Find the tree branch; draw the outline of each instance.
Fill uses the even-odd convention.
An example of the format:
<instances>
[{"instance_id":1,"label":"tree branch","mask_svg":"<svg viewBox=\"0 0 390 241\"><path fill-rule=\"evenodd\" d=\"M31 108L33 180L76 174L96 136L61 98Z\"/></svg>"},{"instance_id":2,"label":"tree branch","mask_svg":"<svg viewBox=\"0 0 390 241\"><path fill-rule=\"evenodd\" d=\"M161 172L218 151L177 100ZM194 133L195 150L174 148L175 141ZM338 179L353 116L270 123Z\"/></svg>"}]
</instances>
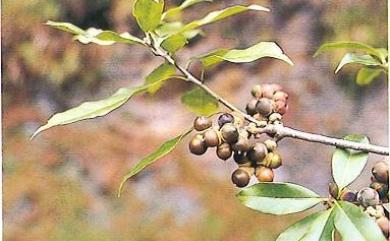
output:
<instances>
[{"instance_id":1,"label":"tree branch","mask_svg":"<svg viewBox=\"0 0 390 241\"><path fill-rule=\"evenodd\" d=\"M389 155L389 151L388 147L385 147L371 144L359 143L337 138L325 136L326 135L316 134L298 130L278 124L269 124L265 127L256 128L253 132L258 133L267 133L275 136L276 139L280 140L287 137L313 142L334 146L342 148L347 148L367 152L375 153L381 155ZM216 93L191 74L188 70L179 65L167 52L159 47L156 47L151 45L152 51L155 55L162 57L169 63L175 66L187 79L189 81L200 87L226 107L232 111L240 113L248 121L254 123L259 126L259 121L239 109Z\"/></svg>"}]
</instances>

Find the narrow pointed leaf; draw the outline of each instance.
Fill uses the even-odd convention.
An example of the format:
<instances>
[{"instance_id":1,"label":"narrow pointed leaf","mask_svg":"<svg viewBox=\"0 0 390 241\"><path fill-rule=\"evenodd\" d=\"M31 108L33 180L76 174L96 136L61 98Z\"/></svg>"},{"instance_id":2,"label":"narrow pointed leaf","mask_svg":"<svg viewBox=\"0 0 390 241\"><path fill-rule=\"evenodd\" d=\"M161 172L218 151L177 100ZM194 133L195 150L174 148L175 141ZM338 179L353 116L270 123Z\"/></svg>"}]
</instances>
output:
<instances>
[{"instance_id":1,"label":"narrow pointed leaf","mask_svg":"<svg viewBox=\"0 0 390 241\"><path fill-rule=\"evenodd\" d=\"M380 59L384 59L384 56L382 51L372 47L366 44L358 42L343 41L339 41L341 42L328 43L321 45L314 55L314 57L315 57L324 52L325 52L338 49L345 49L358 50L366 52L368 54L374 55Z\"/></svg>"},{"instance_id":2,"label":"narrow pointed leaf","mask_svg":"<svg viewBox=\"0 0 390 241\"><path fill-rule=\"evenodd\" d=\"M336 202L335 208L336 212L335 217L335 226L337 230L341 236L343 241L384 241L386 240L377 224L376 224L374 220L365 213L357 206L351 203L341 201L343 202Z\"/></svg>"},{"instance_id":3,"label":"narrow pointed leaf","mask_svg":"<svg viewBox=\"0 0 390 241\"><path fill-rule=\"evenodd\" d=\"M227 61L235 63L242 63L251 62L259 59L265 57L270 57L282 60L286 62L291 65L293 65L292 61L288 57L288 56L284 54L280 47L276 44L272 42L260 42L248 48L244 49L233 49L229 50L225 49L219 49L207 54L197 57L202 63L205 67L209 67L215 64L219 63L223 61Z\"/></svg>"},{"instance_id":4,"label":"narrow pointed leaf","mask_svg":"<svg viewBox=\"0 0 390 241\"><path fill-rule=\"evenodd\" d=\"M344 149L340 148L336 148L335 152L333 153L332 162L332 174L334 179L340 190L341 190L348 185L354 181L360 174L365 166L367 162L368 157L368 153L359 151ZM344 138L346 140L362 143L369 143L368 138L364 136L360 135L349 135Z\"/></svg>"},{"instance_id":5,"label":"narrow pointed leaf","mask_svg":"<svg viewBox=\"0 0 390 241\"><path fill-rule=\"evenodd\" d=\"M218 110L218 101L202 89L198 87L196 87L191 90L187 92L182 96L181 101L189 110L199 115L208 115L216 113Z\"/></svg>"},{"instance_id":6,"label":"narrow pointed leaf","mask_svg":"<svg viewBox=\"0 0 390 241\"><path fill-rule=\"evenodd\" d=\"M103 116L107 114L116 109L125 103L133 96L147 90L151 86L153 86L153 84L149 85L145 85L133 88L121 88L115 93L111 96L105 99L97 101L83 103L80 105L63 112L55 114L48 120L47 124L42 126L32 135L31 139L41 132L52 127L60 125L64 125L72 123L83 120L90 119L97 117Z\"/></svg>"},{"instance_id":7,"label":"narrow pointed leaf","mask_svg":"<svg viewBox=\"0 0 390 241\"><path fill-rule=\"evenodd\" d=\"M212 0L184 0L179 6L169 9L164 13L163 14L162 19L169 18L171 18L175 16L176 15L180 14L184 9L189 7L195 4L203 2L212 2Z\"/></svg>"},{"instance_id":8,"label":"narrow pointed leaf","mask_svg":"<svg viewBox=\"0 0 390 241\"><path fill-rule=\"evenodd\" d=\"M324 198L319 197L319 195L312 191L304 187L295 184L287 183L259 183L242 189L237 195L238 199L246 206L252 209L265 213L280 215L298 212L305 210L315 205L324 200Z\"/></svg>"},{"instance_id":9,"label":"narrow pointed leaf","mask_svg":"<svg viewBox=\"0 0 390 241\"><path fill-rule=\"evenodd\" d=\"M160 23L164 7L164 1L162 0L136 0L134 3L133 11L133 15L136 19L137 22L140 27L144 32L148 32L154 30Z\"/></svg>"},{"instance_id":10,"label":"narrow pointed leaf","mask_svg":"<svg viewBox=\"0 0 390 241\"><path fill-rule=\"evenodd\" d=\"M211 12L208 14L203 18L199 20L196 20L187 24L182 28L178 32L183 32L203 26L223 19L233 15L241 13L249 10L264 11L269 11L269 9L261 6L253 4L248 6L243 6L239 5L230 7L225 9Z\"/></svg>"},{"instance_id":11,"label":"narrow pointed leaf","mask_svg":"<svg viewBox=\"0 0 390 241\"><path fill-rule=\"evenodd\" d=\"M328 210L315 213L308 216L289 227L289 228L279 235L276 241L332 241L333 239L334 228L333 219L333 208Z\"/></svg>"},{"instance_id":12,"label":"narrow pointed leaf","mask_svg":"<svg viewBox=\"0 0 390 241\"><path fill-rule=\"evenodd\" d=\"M159 36L164 38L169 37L172 35L183 35L187 40L192 38L199 34L202 34L202 31L199 29L195 29L187 31L180 33L177 34L178 31L184 26L183 23L176 21L177 22L172 22L164 23L160 24L155 30L156 32Z\"/></svg>"},{"instance_id":13,"label":"narrow pointed leaf","mask_svg":"<svg viewBox=\"0 0 390 241\"><path fill-rule=\"evenodd\" d=\"M358 64L362 64L368 66L378 66L382 64L377 60L370 55L359 55L352 53L348 53L344 55L344 56L337 67L335 71L336 74L341 68L347 64L355 63Z\"/></svg>"},{"instance_id":14,"label":"narrow pointed leaf","mask_svg":"<svg viewBox=\"0 0 390 241\"><path fill-rule=\"evenodd\" d=\"M85 44L93 43L101 45L111 45L115 43L124 43L129 44L142 43L143 41L133 36L126 32L119 34L112 31L98 29L94 28L90 28L86 30L83 30L74 25L69 23L59 22L48 21L46 24L57 29L64 31L69 32L74 34L74 40L77 40L82 43Z\"/></svg>"},{"instance_id":15,"label":"narrow pointed leaf","mask_svg":"<svg viewBox=\"0 0 390 241\"><path fill-rule=\"evenodd\" d=\"M148 85L153 84L155 85L151 85L148 89L149 94L153 94L159 90L162 86L165 80L169 79L169 78L175 74L175 67L172 65L168 63L163 63L154 70L146 77L145 84Z\"/></svg>"},{"instance_id":16,"label":"narrow pointed leaf","mask_svg":"<svg viewBox=\"0 0 390 241\"><path fill-rule=\"evenodd\" d=\"M363 67L358 72L356 78L356 83L361 86L367 85L371 83L375 78L379 77L381 73L384 70L380 69L374 69Z\"/></svg>"},{"instance_id":17,"label":"narrow pointed leaf","mask_svg":"<svg viewBox=\"0 0 390 241\"><path fill-rule=\"evenodd\" d=\"M118 190L118 198L121 195L124 185L127 180L141 171L146 167L150 165L171 152L184 137L189 134L192 130L190 130L185 133L178 136L165 142L155 151L144 158L129 170L129 172L123 177Z\"/></svg>"}]
</instances>

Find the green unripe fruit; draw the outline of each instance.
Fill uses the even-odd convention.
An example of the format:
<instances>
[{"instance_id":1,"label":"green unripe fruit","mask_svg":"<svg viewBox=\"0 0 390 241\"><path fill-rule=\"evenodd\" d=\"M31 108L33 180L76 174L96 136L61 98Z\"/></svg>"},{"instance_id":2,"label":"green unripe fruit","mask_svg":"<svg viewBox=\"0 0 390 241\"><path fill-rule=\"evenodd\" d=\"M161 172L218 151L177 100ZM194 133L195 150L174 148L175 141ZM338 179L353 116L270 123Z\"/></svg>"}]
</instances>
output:
<instances>
[{"instance_id":1,"label":"green unripe fruit","mask_svg":"<svg viewBox=\"0 0 390 241\"><path fill-rule=\"evenodd\" d=\"M261 166L262 167L257 168L256 171L256 176L259 182L273 182L274 176L273 170L269 168Z\"/></svg>"},{"instance_id":2,"label":"green unripe fruit","mask_svg":"<svg viewBox=\"0 0 390 241\"><path fill-rule=\"evenodd\" d=\"M338 194L339 190L337 184L335 183L329 183L328 190L329 188L329 193L332 197L336 199L338 198Z\"/></svg>"},{"instance_id":3,"label":"green unripe fruit","mask_svg":"<svg viewBox=\"0 0 390 241\"><path fill-rule=\"evenodd\" d=\"M251 91L252 96L256 98L261 98L262 96L262 86L260 85L254 85Z\"/></svg>"},{"instance_id":4,"label":"green unripe fruit","mask_svg":"<svg viewBox=\"0 0 390 241\"><path fill-rule=\"evenodd\" d=\"M376 191L378 192L380 198L382 199L388 197L389 188L387 184L382 183L378 182L374 182L370 184L370 187Z\"/></svg>"},{"instance_id":5,"label":"green unripe fruit","mask_svg":"<svg viewBox=\"0 0 390 241\"><path fill-rule=\"evenodd\" d=\"M246 106L246 110L247 114L252 115L252 116L256 114L257 113L256 111L257 99L253 99L249 101Z\"/></svg>"},{"instance_id":6,"label":"green unripe fruit","mask_svg":"<svg viewBox=\"0 0 390 241\"><path fill-rule=\"evenodd\" d=\"M340 200L351 202L355 202L357 197L356 198L356 193L352 191L345 188L346 189L343 189L340 195Z\"/></svg>"},{"instance_id":7,"label":"green unripe fruit","mask_svg":"<svg viewBox=\"0 0 390 241\"><path fill-rule=\"evenodd\" d=\"M232 174L231 179L233 183L234 184L238 187L244 187L248 184L250 180L250 176L247 171L244 170L239 168L240 169L235 170Z\"/></svg>"},{"instance_id":8,"label":"green unripe fruit","mask_svg":"<svg viewBox=\"0 0 390 241\"><path fill-rule=\"evenodd\" d=\"M248 159L253 162L255 163L259 163L263 161L268 152L266 146L262 143L255 143L255 144L251 146L247 154Z\"/></svg>"},{"instance_id":9,"label":"green unripe fruit","mask_svg":"<svg viewBox=\"0 0 390 241\"><path fill-rule=\"evenodd\" d=\"M275 169L281 166L282 164L282 160L280 154L274 151L275 152L269 152L265 157L263 161L257 164L261 164L272 169Z\"/></svg>"},{"instance_id":10,"label":"green unripe fruit","mask_svg":"<svg viewBox=\"0 0 390 241\"><path fill-rule=\"evenodd\" d=\"M220 138L217 131L210 129L212 130L207 130L204 134L204 141L207 147L214 147L219 145L220 143Z\"/></svg>"},{"instance_id":11,"label":"green unripe fruit","mask_svg":"<svg viewBox=\"0 0 390 241\"><path fill-rule=\"evenodd\" d=\"M218 124L220 128L224 125L228 123L232 123L234 122L234 118L233 115L232 115L228 113L223 113L225 114L220 115L218 119Z\"/></svg>"},{"instance_id":12,"label":"green unripe fruit","mask_svg":"<svg viewBox=\"0 0 390 241\"><path fill-rule=\"evenodd\" d=\"M389 219L386 217L381 217L377 219L376 222L379 227L382 231L384 235L388 238L389 236L389 225L390 227Z\"/></svg>"},{"instance_id":13,"label":"green unripe fruit","mask_svg":"<svg viewBox=\"0 0 390 241\"><path fill-rule=\"evenodd\" d=\"M269 99L265 98L260 98L256 105L256 112L264 116L267 116L271 114L273 110L273 101Z\"/></svg>"},{"instance_id":14,"label":"green unripe fruit","mask_svg":"<svg viewBox=\"0 0 390 241\"><path fill-rule=\"evenodd\" d=\"M200 117L196 117L196 119L194 121L194 126L195 130L200 131L206 130L212 126L212 122L208 117L204 116L198 116Z\"/></svg>"},{"instance_id":15,"label":"green unripe fruit","mask_svg":"<svg viewBox=\"0 0 390 241\"><path fill-rule=\"evenodd\" d=\"M360 190L357 195L357 200L361 205L365 207L378 205L379 203L379 196L377 192L374 189L367 187Z\"/></svg>"},{"instance_id":16,"label":"green unripe fruit","mask_svg":"<svg viewBox=\"0 0 390 241\"><path fill-rule=\"evenodd\" d=\"M380 161L376 163L372 169L372 173L376 179L377 180L380 182L384 183L388 183L389 179L389 166L387 162L383 161Z\"/></svg>"},{"instance_id":17,"label":"green unripe fruit","mask_svg":"<svg viewBox=\"0 0 390 241\"><path fill-rule=\"evenodd\" d=\"M221 133L223 140L227 142L228 143L234 143L238 141L239 133L237 129L234 125L235 124L229 123L227 123L223 125L221 129Z\"/></svg>"},{"instance_id":18,"label":"green unripe fruit","mask_svg":"<svg viewBox=\"0 0 390 241\"><path fill-rule=\"evenodd\" d=\"M203 137L202 135L198 134L194 136L189 143L189 146L190 152L196 155L200 155L204 154L207 150L207 148L204 142Z\"/></svg>"},{"instance_id":19,"label":"green unripe fruit","mask_svg":"<svg viewBox=\"0 0 390 241\"><path fill-rule=\"evenodd\" d=\"M229 159L232 155L232 151L230 145L227 143L223 143L217 147L217 155L220 159L225 160Z\"/></svg>"},{"instance_id":20,"label":"green unripe fruit","mask_svg":"<svg viewBox=\"0 0 390 241\"><path fill-rule=\"evenodd\" d=\"M238 140L236 143L232 144L232 149L235 151L245 152L248 151L250 146L248 138L243 135L239 135Z\"/></svg>"}]
</instances>

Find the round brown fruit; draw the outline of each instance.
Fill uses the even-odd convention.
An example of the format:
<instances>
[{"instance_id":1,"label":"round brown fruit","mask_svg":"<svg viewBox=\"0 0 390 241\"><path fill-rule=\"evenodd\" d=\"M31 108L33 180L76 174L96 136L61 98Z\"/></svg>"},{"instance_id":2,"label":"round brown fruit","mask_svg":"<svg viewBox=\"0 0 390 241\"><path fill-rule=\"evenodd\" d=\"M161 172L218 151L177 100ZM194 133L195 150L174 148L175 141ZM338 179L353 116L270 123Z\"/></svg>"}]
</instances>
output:
<instances>
[{"instance_id":1,"label":"round brown fruit","mask_svg":"<svg viewBox=\"0 0 390 241\"><path fill-rule=\"evenodd\" d=\"M207 150L207 148L204 142L203 137L202 135L198 134L197 134L190 140L189 145L190 152L196 155L200 155L204 154Z\"/></svg>"},{"instance_id":2,"label":"round brown fruit","mask_svg":"<svg viewBox=\"0 0 390 241\"><path fill-rule=\"evenodd\" d=\"M248 138L242 135L239 135L238 140L236 143L232 144L232 149L235 151L245 152L249 150L249 142Z\"/></svg>"},{"instance_id":3,"label":"round brown fruit","mask_svg":"<svg viewBox=\"0 0 390 241\"><path fill-rule=\"evenodd\" d=\"M340 195L340 200L351 202L357 201L356 200L356 193L350 190L346 189L342 191Z\"/></svg>"},{"instance_id":4,"label":"round brown fruit","mask_svg":"<svg viewBox=\"0 0 390 241\"><path fill-rule=\"evenodd\" d=\"M279 153L275 152L270 152L265 156L264 160L260 163L257 164L261 164L272 169L275 169L281 166L282 164L282 159Z\"/></svg>"},{"instance_id":5,"label":"round brown fruit","mask_svg":"<svg viewBox=\"0 0 390 241\"><path fill-rule=\"evenodd\" d=\"M239 168L240 169L235 170L232 174L231 179L233 183L234 184L238 187L244 187L248 184L250 180L250 176L247 171L244 170Z\"/></svg>"},{"instance_id":6,"label":"round brown fruit","mask_svg":"<svg viewBox=\"0 0 390 241\"><path fill-rule=\"evenodd\" d=\"M257 168L256 172L256 176L259 182L272 182L274 178L274 174L272 169L262 166L258 168Z\"/></svg>"},{"instance_id":7,"label":"round brown fruit","mask_svg":"<svg viewBox=\"0 0 390 241\"><path fill-rule=\"evenodd\" d=\"M274 103L274 107L276 112L282 115L283 115L287 112L288 108L288 107L285 101L279 100L275 102Z\"/></svg>"},{"instance_id":8,"label":"round brown fruit","mask_svg":"<svg viewBox=\"0 0 390 241\"><path fill-rule=\"evenodd\" d=\"M329 188L329 193L332 197L336 199L338 196L338 187L336 183L329 183L328 190Z\"/></svg>"},{"instance_id":9,"label":"round brown fruit","mask_svg":"<svg viewBox=\"0 0 390 241\"><path fill-rule=\"evenodd\" d=\"M256 111L260 114L264 116L267 116L271 114L273 110L273 101L269 99L265 98L260 98L256 105Z\"/></svg>"},{"instance_id":10,"label":"round brown fruit","mask_svg":"<svg viewBox=\"0 0 390 241\"><path fill-rule=\"evenodd\" d=\"M276 101L282 100L282 102L283 100L286 104L288 99L288 94L283 91L276 91L273 96L273 100Z\"/></svg>"},{"instance_id":11,"label":"round brown fruit","mask_svg":"<svg viewBox=\"0 0 390 241\"><path fill-rule=\"evenodd\" d=\"M212 126L212 122L208 117L204 116L198 116L200 117L196 117L194 121L194 126L195 130L200 131L202 131L207 129Z\"/></svg>"},{"instance_id":12,"label":"round brown fruit","mask_svg":"<svg viewBox=\"0 0 390 241\"><path fill-rule=\"evenodd\" d=\"M375 179L379 181L380 182L384 183L388 183L389 179L389 166L387 162L383 161L380 161L376 163L372 169L372 174L374 175Z\"/></svg>"},{"instance_id":13,"label":"round brown fruit","mask_svg":"<svg viewBox=\"0 0 390 241\"><path fill-rule=\"evenodd\" d=\"M229 159L232 155L232 151L230 145L227 143L223 143L217 147L217 155L220 159L225 160Z\"/></svg>"},{"instance_id":14,"label":"round brown fruit","mask_svg":"<svg viewBox=\"0 0 390 241\"><path fill-rule=\"evenodd\" d=\"M252 96L256 98L261 98L262 94L262 86L260 85L254 85L251 91Z\"/></svg>"},{"instance_id":15,"label":"round brown fruit","mask_svg":"<svg viewBox=\"0 0 390 241\"><path fill-rule=\"evenodd\" d=\"M220 115L218 119L218 124L220 128L225 124L228 123L232 123L234 122L234 118L233 115L232 115L228 113L223 113L225 114Z\"/></svg>"},{"instance_id":16,"label":"round brown fruit","mask_svg":"<svg viewBox=\"0 0 390 241\"><path fill-rule=\"evenodd\" d=\"M378 205L379 203L379 194L374 189L367 187L362 189L357 193L357 200L361 205L365 207Z\"/></svg>"},{"instance_id":17,"label":"round brown fruit","mask_svg":"<svg viewBox=\"0 0 390 241\"><path fill-rule=\"evenodd\" d=\"M233 158L235 162L239 165L249 164L247 165L250 166L250 162L247 158L245 153L243 152L241 152L235 151L233 155Z\"/></svg>"},{"instance_id":18,"label":"round brown fruit","mask_svg":"<svg viewBox=\"0 0 390 241\"><path fill-rule=\"evenodd\" d=\"M221 129L221 133L223 140L227 142L228 143L234 143L238 141L239 133L237 129L234 124L230 123L227 123L223 125Z\"/></svg>"},{"instance_id":19,"label":"round brown fruit","mask_svg":"<svg viewBox=\"0 0 390 241\"><path fill-rule=\"evenodd\" d=\"M263 160L267 154L268 153L267 148L264 143L254 143L250 148L247 154L248 159L253 162L256 163L263 161Z\"/></svg>"},{"instance_id":20,"label":"round brown fruit","mask_svg":"<svg viewBox=\"0 0 390 241\"><path fill-rule=\"evenodd\" d=\"M378 182L374 182L370 184L370 187L376 191L378 192L380 198L382 199L388 197L388 193L389 189L388 185L383 183Z\"/></svg>"},{"instance_id":21,"label":"round brown fruit","mask_svg":"<svg viewBox=\"0 0 390 241\"><path fill-rule=\"evenodd\" d=\"M204 141L207 147L214 147L219 145L220 143L220 138L218 134L218 131L214 130L210 129L212 130L207 130L204 134Z\"/></svg>"},{"instance_id":22,"label":"round brown fruit","mask_svg":"<svg viewBox=\"0 0 390 241\"><path fill-rule=\"evenodd\" d=\"M272 98L274 94L277 89L275 88L276 86L272 84L265 84L263 85L262 86L262 96L265 98L272 99Z\"/></svg>"},{"instance_id":23,"label":"round brown fruit","mask_svg":"<svg viewBox=\"0 0 390 241\"><path fill-rule=\"evenodd\" d=\"M257 99L253 99L249 101L246 106L246 110L247 114L252 115L252 117L255 113L256 115L256 109Z\"/></svg>"}]
</instances>

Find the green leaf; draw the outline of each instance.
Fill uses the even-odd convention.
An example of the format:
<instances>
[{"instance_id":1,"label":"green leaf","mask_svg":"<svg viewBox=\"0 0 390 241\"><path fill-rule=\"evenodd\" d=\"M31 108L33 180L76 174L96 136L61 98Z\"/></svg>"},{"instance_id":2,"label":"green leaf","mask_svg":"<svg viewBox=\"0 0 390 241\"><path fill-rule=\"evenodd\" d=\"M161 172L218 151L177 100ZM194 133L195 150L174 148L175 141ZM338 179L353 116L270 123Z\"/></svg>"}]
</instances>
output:
<instances>
[{"instance_id":1,"label":"green leaf","mask_svg":"<svg viewBox=\"0 0 390 241\"><path fill-rule=\"evenodd\" d=\"M341 42L328 43L321 45L314 55L314 57L324 52L337 49L343 49L360 50L377 57L382 60L385 58L382 51L372 47L366 44L358 42L343 41L339 41Z\"/></svg>"},{"instance_id":2,"label":"green leaf","mask_svg":"<svg viewBox=\"0 0 390 241\"><path fill-rule=\"evenodd\" d=\"M187 135L193 130L191 129L185 133L178 136L165 142L155 151L144 158L129 170L129 172L123 177L118 190L118 198L121 195L124 185L127 180L141 171L146 167L157 161L159 159L165 156L171 152L173 150L174 150L178 143Z\"/></svg>"},{"instance_id":3,"label":"green leaf","mask_svg":"<svg viewBox=\"0 0 390 241\"><path fill-rule=\"evenodd\" d=\"M168 63L163 63L154 70L146 77L145 84L148 85L153 84L155 85L151 85L148 89L149 94L153 94L159 90L162 86L164 82L162 82L168 79L175 74L175 67L172 65Z\"/></svg>"},{"instance_id":4,"label":"green leaf","mask_svg":"<svg viewBox=\"0 0 390 241\"><path fill-rule=\"evenodd\" d=\"M373 219L371 218L358 207L352 203L346 202L340 201L342 202L335 202L335 208L334 206L336 212L335 217L335 226L341 236L343 241L384 241L386 240L382 233L380 229Z\"/></svg>"},{"instance_id":5,"label":"green leaf","mask_svg":"<svg viewBox=\"0 0 390 241\"><path fill-rule=\"evenodd\" d=\"M215 64L219 63L223 61L227 61L235 63L242 63L251 62L259 59L265 57L270 57L282 60L286 62L291 65L293 65L292 61L286 56L278 45L272 42L260 42L248 48L244 49L234 49L230 50L224 49L219 49L207 54L197 57L202 63L205 67L209 67Z\"/></svg>"},{"instance_id":6,"label":"green leaf","mask_svg":"<svg viewBox=\"0 0 390 241\"><path fill-rule=\"evenodd\" d=\"M164 13L163 14L162 19L169 18L171 18L180 13L186 8L198 3L205 2L212 2L212 0L185 0L182 4L176 7L169 9Z\"/></svg>"},{"instance_id":7,"label":"green leaf","mask_svg":"<svg viewBox=\"0 0 390 241\"><path fill-rule=\"evenodd\" d=\"M182 34L176 34L169 37L162 42L161 45L165 50L172 54L173 54L177 51L183 47L184 47L187 42L187 41L186 37Z\"/></svg>"},{"instance_id":8,"label":"green leaf","mask_svg":"<svg viewBox=\"0 0 390 241\"><path fill-rule=\"evenodd\" d=\"M238 199L246 206L252 209L265 213L280 215L298 212L305 210L315 205L324 200L324 198L319 197L319 195L312 191L304 187L295 184L287 183L259 183L242 189L237 195Z\"/></svg>"},{"instance_id":9,"label":"green leaf","mask_svg":"<svg viewBox=\"0 0 390 241\"><path fill-rule=\"evenodd\" d=\"M196 87L191 90L185 93L181 98L181 102L191 111L199 115L209 115L213 114L218 111L218 101L204 90L198 87Z\"/></svg>"},{"instance_id":10,"label":"green leaf","mask_svg":"<svg viewBox=\"0 0 390 241\"><path fill-rule=\"evenodd\" d=\"M125 44L143 43L143 41L133 36L126 32L119 34L112 31L98 29L94 28L90 28L86 30L83 30L74 25L69 23L59 22L48 21L46 24L57 29L64 31L69 32L74 34L74 40L78 40L80 42L84 44L95 43L101 45L111 45L115 43L127 43Z\"/></svg>"},{"instance_id":11,"label":"green leaf","mask_svg":"<svg viewBox=\"0 0 390 241\"><path fill-rule=\"evenodd\" d=\"M369 66L378 66L382 64L377 60L370 55L359 55L352 53L348 53L346 54L345 54L335 71L336 74L343 66L347 64L354 63L361 64Z\"/></svg>"},{"instance_id":12,"label":"green leaf","mask_svg":"<svg viewBox=\"0 0 390 241\"><path fill-rule=\"evenodd\" d=\"M276 241L332 241L334 232L333 217L333 208L328 210L315 213L308 216L296 223L291 226L286 230L280 234Z\"/></svg>"},{"instance_id":13,"label":"green leaf","mask_svg":"<svg viewBox=\"0 0 390 241\"><path fill-rule=\"evenodd\" d=\"M368 153L359 151L344 149L340 148L336 148L335 152L333 153L332 162L332 174L335 181L338 186L340 191L345 187L351 183L359 176L366 164L368 156ZM349 135L344 138L346 140L362 143L370 143L367 137L360 135Z\"/></svg>"},{"instance_id":14,"label":"green leaf","mask_svg":"<svg viewBox=\"0 0 390 241\"><path fill-rule=\"evenodd\" d=\"M259 5L254 4L247 6L243 6L239 5L230 7L225 9L211 12L208 14L203 18L199 20L196 20L187 24L182 28L179 30L179 34L180 33L197 28L223 19L233 15L241 13L249 10L264 11L269 11L269 9L261 6Z\"/></svg>"},{"instance_id":15,"label":"green leaf","mask_svg":"<svg viewBox=\"0 0 390 241\"><path fill-rule=\"evenodd\" d=\"M111 96L105 99L97 101L90 102L86 102L76 107L70 109L64 112L58 113L54 115L50 118L46 124L37 129L35 133L32 135L31 139L41 132L52 127L60 125L64 125L72 123L83 120L90 119L97 117L103 116L107 114L116 109L125 103L133 96L147 90L149 88L154 85L158 85L160 83L155 81L155 83L132 88L121 88L115 93Z\"/></svg>"},{"instance_id":16,"label":"green leaf","mask_svg":"<svg viewBox=\"0 0 390 241\"><path fill-rule=\"evenodd\" d=\"M176 33L184 26L183 23L177 21L175 22L163 23L158 26L155 30L159 37L168 37L172 35L177 35ZM195 30L191 30L180 33L182 35L187 39L191 39L197 35L202 33L202 31L198 29L193 29Z\"/></svg>"},{"instance_id":17,"label":"green leaf","mask_svg":"<svg viewBox=\"0 0 390 241\"><path fill-rule=\"evenodd\" d=\"M164 1L162 0L135 0L133 10L133 16L135 17L137 22L140 27L144 32L148 32L154 30L160 23L164 7Z\"/></svg>"},{"instance_id":18,"label":"green leaf","mask_svg":"<svg viewBox=\"0 0 390 241\"><path fill-rule=\"evenodd\" d=\"M356 83L361 86L367 85L371 83L375 78L379 77L382 71L383 71L382 69L378 69L366 68L364 67L359 70L356 77Z\"/></svg>"}]
</instances>

